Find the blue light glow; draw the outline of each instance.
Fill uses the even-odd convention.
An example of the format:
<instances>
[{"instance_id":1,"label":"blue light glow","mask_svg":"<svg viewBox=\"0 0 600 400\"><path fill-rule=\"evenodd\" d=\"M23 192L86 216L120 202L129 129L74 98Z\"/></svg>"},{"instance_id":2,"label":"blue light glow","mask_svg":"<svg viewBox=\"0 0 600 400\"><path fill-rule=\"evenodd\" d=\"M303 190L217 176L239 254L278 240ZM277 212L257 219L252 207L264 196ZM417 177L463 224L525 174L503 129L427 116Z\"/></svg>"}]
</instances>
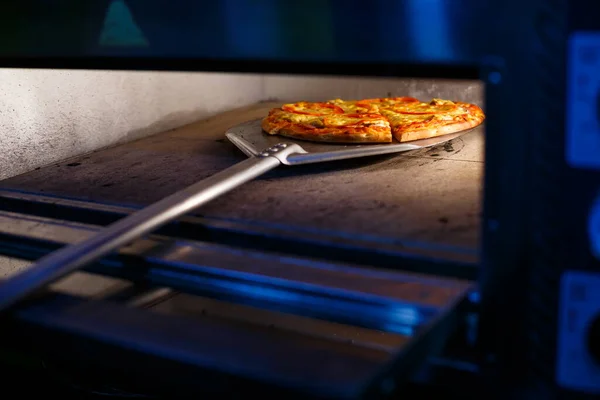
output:
<instances>
[{"instance_id":1,"label":"blue light glow","mask_svg":"<svg viewBox=\"0 0 600 400\"><path fill-rule=\"evenodd\" d=\"M449 26L447 6L452 2L445 0L405 0L406 10L410 17L406 18L407 28L410 32L414 54L423 59L451 59L455 51L452 40L453 36Z\"/></svg>"}]
</instances>

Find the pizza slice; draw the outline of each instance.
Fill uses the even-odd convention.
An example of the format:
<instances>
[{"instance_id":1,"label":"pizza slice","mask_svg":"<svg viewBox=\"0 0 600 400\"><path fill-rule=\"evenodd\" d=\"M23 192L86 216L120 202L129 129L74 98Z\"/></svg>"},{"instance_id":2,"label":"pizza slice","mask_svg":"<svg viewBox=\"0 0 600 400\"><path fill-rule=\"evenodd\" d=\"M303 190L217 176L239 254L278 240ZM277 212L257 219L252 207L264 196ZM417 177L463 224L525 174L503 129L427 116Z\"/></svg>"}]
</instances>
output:
<instances>
[{"instance_id":1,"label":"pizza slice","mask_svg":"<svg viewBox=\"0 0 600 400\"><path fill-rule=\"evenodd\" d=\"M269 134L285 136L298 139L321 142L344 143L388 143L392 141L391 127L387 119L372 108L355 107L340 100L341 105L333 102L322 103L318 102L302 102L284 105L280 108L272 109L269 114L262 122L262 129Z\"/></svg>"},{"instance_id":2,"label":"pizza slice","mask_svg":"<svg viewBox=\"0 0 600 400\"><path fill-rule=\"evenodd\" d=\"M400 142L410 141L434 137L457 132L476 127L483 122L485 116L481 108L472 104L439 99L434 99L428 103L415 101L401 103L383 101L379 108L380 113L390 122L394 138Z\"/></svg>"}]
</instances>

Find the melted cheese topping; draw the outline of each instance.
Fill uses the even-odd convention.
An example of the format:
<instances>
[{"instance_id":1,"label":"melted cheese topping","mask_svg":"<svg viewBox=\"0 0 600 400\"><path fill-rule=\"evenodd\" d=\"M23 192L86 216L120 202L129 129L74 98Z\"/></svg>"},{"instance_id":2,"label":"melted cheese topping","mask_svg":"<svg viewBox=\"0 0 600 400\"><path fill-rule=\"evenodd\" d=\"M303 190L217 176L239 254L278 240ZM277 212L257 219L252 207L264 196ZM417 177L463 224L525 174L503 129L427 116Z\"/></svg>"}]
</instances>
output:
<instances>
[{"instance_id":1,"label":"melted cheese topping","mask_svg":"<svg viewBox=\"0 0 600 400\"><path fill-rule=\"evenodd\" d=\"M401 114L393 111L387 110L381 110L382 115L383 115L389 120L392 125L403 124L408 124L418 122L423 122L428 121L434 119L434 115L420 114Z\"/></svg>"},{"instance_id":2,"label":"melted cheese topping","mask_svg":"<svg viewBox=\"0 0 600 400\"><path fill-rule=\"evenodd\" d=\"M305 114L310 115L319 115L340 114L345 113L343 109L336 105L328 103L310 102L297 102L299 103L287 104L283 105L282 108L285 111L293 113Z\"/></svg>"},{"instance_id":3,"label":"melted cheese topping","mask_svg":"<svg viewBox=\"0 0 600 400\"><path fill-rule=\"evenodd\" d=\"M328 103L333 104L340 107L345 113L378 113L378 108L375 104L361 103L361 101L356 101L352 100L350 101L346 101L338 99L328 101Z\"/></svg>"},{"instance_id":4,"label":"melted cheese topping","mask_svg":"<svg viewBox=\"0 0 600 400\"><path fill-rule=\"evenodd\" d=\"M302 114L298 114L287 112L289 113L282 113L279 118L286 121L290 122L299 123L305 123L309 124L313 121L321 121L322 123L322 116L318 116Z\"/></svg>"},{"instance_id":5,"label":"melted cheese topping","mask_svg":"<svg viewBox=\"0 0 600 400\"><path fill-rule=\"evenodd\" d=\"M325 121L328 125L333 126L344 126L360 124L365 125L376 125L385 126L386 120L382 117L372 118L374 117L359 117L360 114L353 114L357 116L351 116L342 114L342 115L329 116L325 117Z\"/></svg>"},{"instance_id":6,"label":"melted cheese topping","mask_svg":"<svg viewBox=\"0 0 600 400\"><path fill-rule=\"evenodd\" d=\"M321 103L302 103L287 104L282 107L283 112L277 113L276 119L299 124L310 125L317 128L330 127L359 126L372 126L389 127L389 123L382 115L371 113L367 114L362 112L362 107L358 107L354 104L345 104L343 108L336 104L331 108L321 107ZM326 112L329 110L335 110L341 108L343 113L331 112ZM303 112L315 112L325 110L326 111L315 115ZM340 99L340 103L344 103Z\"/></svg>"}]
</instances>

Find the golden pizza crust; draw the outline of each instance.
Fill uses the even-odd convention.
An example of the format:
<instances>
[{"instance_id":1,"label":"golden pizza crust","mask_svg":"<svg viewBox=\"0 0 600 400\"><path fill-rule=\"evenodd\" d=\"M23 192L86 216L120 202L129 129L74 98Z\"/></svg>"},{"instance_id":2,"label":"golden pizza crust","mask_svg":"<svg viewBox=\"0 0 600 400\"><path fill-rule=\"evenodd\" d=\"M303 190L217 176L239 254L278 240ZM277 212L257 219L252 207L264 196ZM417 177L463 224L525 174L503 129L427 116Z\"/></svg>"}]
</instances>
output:
<instances>
[{"instance_id":1,"label":"golden pizza crust","mask_svg":"<svg viewBox=\"0 0 600 400\"><path fill-rule=\"evenodd\" d=\"M393 135L396 140L400 142L405 142L436 137L439 136L450 134L473 128L479 125L481 123L474 120L467 121L455 122L449 124L429 127L421 127L414 130L406 129L405 130L392 128Z\"/></svg>"},{"instance_id":2,"label":"golden pizza crust","mask_svg":"<svg viewBox=\"0 0 600 400\"><path fill-rule=\"evenodd\" d=\"M271 135L275 135L279 133L280 127L273 119L268 116L263 119L261 123L262 130Z\"/></svg>"},{"instance_id":3,"label":"golden pizza crust","mask_svg":"<svg viewBox=\"0 0 600 400\"><path fill-rule=\"evenodd\" d=\"M279 130L279 135L296 139L317 142L340 143L388 143L392 142L392 136L390 131L383 132L370 129L368 129L364 132L343 131L332 129L321 129L318 133L306 132L299 132L291 128L284 128Z\"/></svg>"}]
</instances>

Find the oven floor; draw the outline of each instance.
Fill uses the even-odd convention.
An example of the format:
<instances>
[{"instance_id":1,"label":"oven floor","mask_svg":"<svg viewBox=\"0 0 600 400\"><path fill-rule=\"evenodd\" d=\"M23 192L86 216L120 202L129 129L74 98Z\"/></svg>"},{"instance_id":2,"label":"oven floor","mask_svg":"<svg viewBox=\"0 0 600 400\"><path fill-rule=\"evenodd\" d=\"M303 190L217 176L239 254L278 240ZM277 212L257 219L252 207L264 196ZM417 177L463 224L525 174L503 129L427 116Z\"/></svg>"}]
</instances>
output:
<instances>
[{"instance_id":1,"label":"oven floor","mask_svg":"<svg viewBox=\"0 0 600 400\"><path fill-rule=\"evenodd\" d=\"M198 211L203 216L281 225L294 229L322 230L382 238L404 239L436 247L440 245L463 248L475 253L479 242L484 138L483 129L478 129L442 146L405 154L293 167L282 167L216 200ZM261 103L221 114L178 129L71 159L0 182L0 188L20 190L111 203L146 205L243 160L245 156L224 138L226 129L239 123L264 116L276 103Z\"/></svg>"}]
</instances>

